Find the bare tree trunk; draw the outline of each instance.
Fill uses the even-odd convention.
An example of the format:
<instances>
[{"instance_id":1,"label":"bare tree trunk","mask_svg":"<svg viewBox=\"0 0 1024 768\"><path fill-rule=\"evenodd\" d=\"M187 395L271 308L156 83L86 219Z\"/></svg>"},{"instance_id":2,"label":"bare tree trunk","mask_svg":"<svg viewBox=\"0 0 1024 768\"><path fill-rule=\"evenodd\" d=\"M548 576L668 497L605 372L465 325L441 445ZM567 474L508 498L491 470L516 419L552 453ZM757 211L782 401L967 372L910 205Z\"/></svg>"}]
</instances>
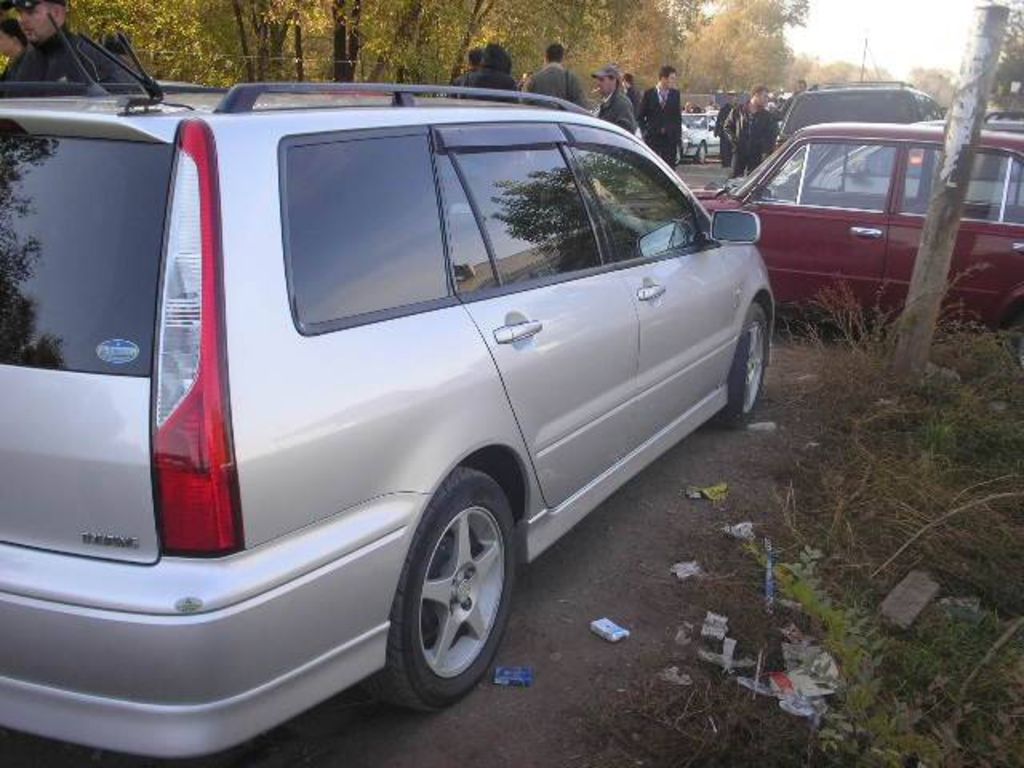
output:
<instances>
[{"instance_id":1,"label":"bare tree trunk","mask_svg":"<svg viewBox=\"0 0 1024 768\"><path fill-rule=\"evenodd\" d=\"M294 52L296 72L296 77L299 82L305 81L304 63L303 36L301 18L296 16L294 23Z\"/></svg>"},{"instance_id":2,"label":"bare tree trunk","mask_svg":"<svg viewBox=\"0 0 1024 768\"><path fill-rule=\"evenodd\" d=\"M401 43L410 39L417 28L423 13L423 0L415 0L407 13L398 27L394 38ZM383 76L390 63L386 55L382 55L377 61L370 77L370 82L379 82Z\"/></svg>"},{"instance_id":3,"label":"bare tree trunk","mask_svg":"<svg viewBox=\"0 0 1024 768\"><path fill-rule=\"evenodd\" d=\"M941 304L947 289L949 272L977 144L1004 37L1009 10L1006 6L990 4L977 8L976 28L966 50L961 69L961 82L947 121L944 151L940 162L916 260L906 305L899 321L896 348L892 363L894 373L920 378L925 373Z\"/></svg>"},{"instance_id":4,"label":"bare tree trunk","mask_svg":"<svg viewBox=\"0 0 1024 768\"><path fill-rule=\"evenodd\" d=\"M475 0L473 9L460 45L458 56L452 67L450 80L454 81L463 71L465 58L472 40L478 33L483 23L493 8L493 0Z\"/></svg>"},{"instance_id":5,"label":"bare tree trunk","mask_svg":"<svg viewBox=\"0 0 1024 768\"><path fill-rule=\"evenodd\" d=\"M252 81L256 79L253 60L251 57L241 4L241 0L233 0L232 4L235 18L237 31L239 36L240 46L245 66L247 80Z\"/></svg>"},{"instance_id":6,"label":"bare tree trunk","mask_svg":"<svg viewBox=\"0 0 1024 768\"><path fill-rule=\"evenodd\" d=\"M351 6L344 0L334 0L332 11L334 20L334 63L333 68L334 80L338 82L354 82L361 47L361 31L360 27L362 4L361 0L351 0Z\"/></svg>"}]
</instances>

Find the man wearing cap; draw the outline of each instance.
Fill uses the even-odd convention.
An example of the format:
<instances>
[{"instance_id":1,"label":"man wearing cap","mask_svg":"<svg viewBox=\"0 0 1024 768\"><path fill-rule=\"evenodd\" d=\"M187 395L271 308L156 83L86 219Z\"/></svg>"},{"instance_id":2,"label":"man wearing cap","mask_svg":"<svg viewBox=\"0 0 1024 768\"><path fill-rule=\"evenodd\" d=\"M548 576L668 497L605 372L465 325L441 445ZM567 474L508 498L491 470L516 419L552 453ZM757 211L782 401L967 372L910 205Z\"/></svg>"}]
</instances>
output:
<instances>
[{"instance_id":1,"label":"man wearing cap","mask_svg":"<svg viewBox=\"0 0 1024 768\"><path fill-rule=\"evenodd\" d=\"M591 75L595 80L602 99L598 112L598 117L613 123L631 133L636 133L636 122L632 104L621 88L621 74L616 66L609 64Z\"/></svg>"},{"instance_id":2,"label":"man wearing cap","mask_svg":"<svg viewBox=\"0 0 1024 768\"><path fill-rule=\"evenodd\" d=\"M95 45L65 29L68 11L67 0L2 0L0 6L3 10L16 9L20 25L30 45L22 59L13 82L86 82L73 56L58 31L58 27L63 29L68 42L75 50L82 65L93 79L101 83L133 82L131 77L99 52Z\"/></svg>"}]
</instances>

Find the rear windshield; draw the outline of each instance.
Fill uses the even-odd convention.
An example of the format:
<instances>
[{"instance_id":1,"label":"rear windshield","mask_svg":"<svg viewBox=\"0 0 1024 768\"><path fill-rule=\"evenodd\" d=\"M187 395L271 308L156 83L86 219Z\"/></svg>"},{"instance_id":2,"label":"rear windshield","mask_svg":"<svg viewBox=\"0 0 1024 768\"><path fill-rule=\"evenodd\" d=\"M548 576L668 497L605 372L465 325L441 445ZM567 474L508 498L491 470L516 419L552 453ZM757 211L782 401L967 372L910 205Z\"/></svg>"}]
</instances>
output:
<instances>
[{"instance_id":1,"label":"rear windshield","mask_svg":"<svg viewBox=\"0 0 1024 768\"><path fill-rule=\"evenodd\" d=\"M173 148L169 146L89 139L0 135L0 364L96 373L146 376L150 372L160 258Z\"/></svg>"},{"instance_id":2,"label":"rear windshield","mask_svg":"<svg viewBox=\"0 0 1024 768\"><path fill-rule=\"evenodd\" d=\"M909 94L897 91L858 91L854 92L827 92L806 94L797 98L785 122L784 133L789 135L804 127L817 124L841 122L907 123L916 121L917 117Z\"/></svg>"}]
</instances>

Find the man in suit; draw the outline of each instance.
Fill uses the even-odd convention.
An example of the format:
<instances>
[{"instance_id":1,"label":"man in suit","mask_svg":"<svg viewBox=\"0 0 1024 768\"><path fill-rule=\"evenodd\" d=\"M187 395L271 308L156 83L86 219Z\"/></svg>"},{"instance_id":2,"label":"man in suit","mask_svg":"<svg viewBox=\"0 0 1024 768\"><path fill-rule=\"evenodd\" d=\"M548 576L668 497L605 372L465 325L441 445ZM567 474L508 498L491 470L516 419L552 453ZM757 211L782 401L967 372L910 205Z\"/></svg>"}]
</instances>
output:
<instances>
[{"instance_id":1,"label":"man in suit","mask_svg":"<svg viewBox=\"0 0 1024 768\"><path fill-rule=\"evenodd\" d=\"M674 168L677 162L677 152L681 139L681 131L682 127L680 93L676 88L677 70L668 64L660 68L658 84L644 93L638 113L638 121L644 141L667 163Z\"/></svg>"}]
</instances>

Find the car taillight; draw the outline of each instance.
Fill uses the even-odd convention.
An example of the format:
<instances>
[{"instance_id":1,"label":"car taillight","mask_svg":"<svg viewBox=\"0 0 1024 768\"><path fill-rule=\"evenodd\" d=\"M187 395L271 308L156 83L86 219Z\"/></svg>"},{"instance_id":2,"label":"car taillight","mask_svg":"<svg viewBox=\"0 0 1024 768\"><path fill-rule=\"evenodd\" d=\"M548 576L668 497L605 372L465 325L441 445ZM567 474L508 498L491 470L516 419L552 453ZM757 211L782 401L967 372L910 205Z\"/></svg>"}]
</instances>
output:
<instances>
[{"instance_id":1,"label":"car taillight","mask_svg":"<svg viewBox=\"0 0 1024 768\"><path fill-rule=\"evenodd\" d=\"M216 155L213 137L205 122L185 121L177 137L179 150L171 203L161 301L155 385L153 457L157 503L163 549L168 554L212 556L226 554L241 548L242 536L237 475L231 430L225 346L220 221Z\"/></svg>"}]
</instances>

